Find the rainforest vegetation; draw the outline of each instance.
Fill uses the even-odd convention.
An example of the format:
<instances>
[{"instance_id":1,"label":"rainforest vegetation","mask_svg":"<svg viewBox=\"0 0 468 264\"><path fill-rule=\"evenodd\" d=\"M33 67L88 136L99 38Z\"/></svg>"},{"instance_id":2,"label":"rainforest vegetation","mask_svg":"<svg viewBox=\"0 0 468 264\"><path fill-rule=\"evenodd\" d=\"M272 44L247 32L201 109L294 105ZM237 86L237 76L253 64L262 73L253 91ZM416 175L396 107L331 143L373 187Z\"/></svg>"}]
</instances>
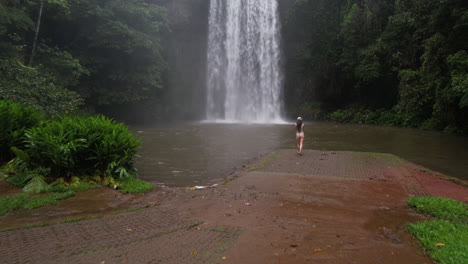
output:
<instances>
[{"instance_id":1,"label":"rainforest vegetation","mask_svg":"<svg viewBox=\"0 0 468 264\"><path fill-rule=\"evenodd\" d=\"M312 116L343 122L353 122L414 127L468 134L468 2L460 0L296 0L284 16L284 41L286 48L286 87L285 91L287 106L291 112L302 112L304 116Z\"/></svg>"},{"instance_id":2,"label":"rainforest vegetation","mask_svg":"<svg viewBox=\"0 0 468 264\"><path fill-rule=\"evenodd\" d=\"M168 29L165 9L152 1L124 0L111 1L79 0L75 1L63 0L1 0L0 5L0 101L0 162L7 163L0 174L12 184L29 192L68 192L79 186L91 184L108 185L126 192L143 192L153 187L149 184L135 180L134 161L139 141L135 139L126 126L103 116L90 114L102 106L129 103L157 97L163 89L167 68L163 55L161 37Z\"/></svg>"},{"instance_id":3,"label":"rainforest vegetation","mask_svg":"<svg viewBox=\"0 0 468 264\"><path fill-rule=\"evenodd\" d=\"M136 107L136 116L153 115L147 119L159 120L173 118L190 119L203 118L207 28L209 0L108 0L104 1L92 0L1 0L0 8L0 97L33 106L52 116L70 112L78 108L113 114L129 114L121 108ZM307 117L345 122L354 122L424 128L468 134L468 3L462 0L279 0L282 23L285 110L289 116L298 113ZM138 111L150 107L152 111Z\"/></svg>"},{"instance_id":4,"label":"rainforest vegetation","mask_svg":"<svg viewBox=\"0 0 468 264\"><path fill-rule=\"evenodd\" d=\"M145 120L192 119L203 118L207 30L210 0L0 0L0 134L1 162L8 162L5 171L7 176L16 175L14 183L22 187L31 182L41 184L77 182L76 175L92 181L117 187L118 181L125 182L135 176L133 162L139 142L132 137L127 127L108 118L90 113L138 116ZM284 99L286 114L292 117L299 113L306 118L431 129L468 135L468 2L460 0L279 0L281 14L284 79Z\"/></svg>"}]
</instances>

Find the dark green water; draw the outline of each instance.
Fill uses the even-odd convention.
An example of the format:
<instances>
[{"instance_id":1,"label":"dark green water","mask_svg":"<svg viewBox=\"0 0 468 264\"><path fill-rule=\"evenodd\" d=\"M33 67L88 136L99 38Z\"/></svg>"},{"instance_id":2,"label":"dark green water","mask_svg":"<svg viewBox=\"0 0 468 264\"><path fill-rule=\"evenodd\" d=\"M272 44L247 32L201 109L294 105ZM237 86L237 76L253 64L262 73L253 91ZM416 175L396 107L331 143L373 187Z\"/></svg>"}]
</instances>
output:
<instances>
[{"instance_id":1,"label":"dark green water","mask_svg":"<svg viewBox=\"0 0 468 264\"><path fill-rule=\"evenodd\" d=\"M294 129L292 125L223 124L190 123L132 127L133 131L142 138L142 148L137 163L140 178L159 184L174 186L183 186L206 185L220 182L234 170L258 156L272 151L279 148L295 148ZM377 152L394 154L410 161L454 177L468 179L468 138L434 132L398 128L328 123L306 123L305 149Z\"/></svg>"}]
</instances>

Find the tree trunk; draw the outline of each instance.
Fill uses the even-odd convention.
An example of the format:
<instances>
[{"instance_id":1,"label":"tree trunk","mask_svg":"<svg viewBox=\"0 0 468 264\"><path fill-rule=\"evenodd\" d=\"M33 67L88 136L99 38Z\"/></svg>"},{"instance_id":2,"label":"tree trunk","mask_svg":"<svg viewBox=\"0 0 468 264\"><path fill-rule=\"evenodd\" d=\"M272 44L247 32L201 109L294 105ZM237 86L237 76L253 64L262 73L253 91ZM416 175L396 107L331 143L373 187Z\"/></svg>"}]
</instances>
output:
<instances>
[{"instance_id":1,"label":"tree trunk","mask_svg":"<svg viewBox=\"0 0 468 264\"><path fill-rule=\"evenodd\" d=\"M35 34L33 42L33 45L29 62L28 66L29 65L31 66L35 55L37 43L38 36L40 28L40 26L42 15L43 8L44 4L44 1L42 0L40 4L39 12Z\"/></svg>"}]
</instances>

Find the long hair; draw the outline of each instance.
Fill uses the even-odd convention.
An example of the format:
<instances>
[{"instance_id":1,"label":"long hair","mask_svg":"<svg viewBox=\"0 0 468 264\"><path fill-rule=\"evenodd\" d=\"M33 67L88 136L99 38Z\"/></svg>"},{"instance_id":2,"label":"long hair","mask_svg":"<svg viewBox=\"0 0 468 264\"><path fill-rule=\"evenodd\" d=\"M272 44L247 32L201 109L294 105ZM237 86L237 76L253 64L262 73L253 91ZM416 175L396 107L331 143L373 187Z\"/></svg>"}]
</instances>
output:
<instances>
[{"instance_id":1,"label":"long hair","mask_svg":"<svg viewBox=\"0 0 468 264\"><path fill-rule=\"evenodd\" d=\"M297 132L302 132L302 124L303 124L302 120L297 120L296 123L296 128Z\"/></svg>"}]
</instances>

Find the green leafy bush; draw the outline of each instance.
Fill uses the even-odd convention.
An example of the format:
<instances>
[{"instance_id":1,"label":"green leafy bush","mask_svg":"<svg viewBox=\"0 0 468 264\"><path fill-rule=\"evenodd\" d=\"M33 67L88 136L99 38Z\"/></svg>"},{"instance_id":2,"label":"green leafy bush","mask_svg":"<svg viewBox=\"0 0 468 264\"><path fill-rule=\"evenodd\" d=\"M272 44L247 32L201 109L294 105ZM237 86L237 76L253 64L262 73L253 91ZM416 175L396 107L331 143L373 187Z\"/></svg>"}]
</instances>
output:
<instances>
[{"instance_id":1,"label":"green leafy bush","mask_svg":"<svg viewBox=\"0 0 468 264\"><path fill-rule=\"evenodd\" d=\"M26 66L18 61L12 60L6 60L0 59L0 99L5 99L31 106L40 111L50 116L54 116L63 115L74 111L83 103L83 99L76 93L54 84L54 78L45 74L40 72L35 68Z\"/></svg>"},{"instance_id":2,"label":"green leafy bush","mask_svg":"<svg viewBox=\"0 0 468 264\"><path fill-rule=\"evenodd\" d=\"M18 147L20 148L24 146L24 134L25 130L38 125L42 119L42 115L38 111L31 107L26 106L22 104L18 104L8 100L1 100L0 103L0 161L6 161L12 158L13 154L10 149L13 147Z\"/></svg>"},{"instance_id":3,"label":"green leafy bush","mask_svg":"<svg viewBox=\"0 0 468 264\"><path fill-rule=\"evenodd\" d=\"M111 176L121 180L135 175L134 161L140 141L134 139L127 126L102 116L87 117L67 116L56 120L45 122L40 126L31 129L26 132L26 144L32 167L50 168L49 176L55 179L61 177L70 178L74 176L98 175Z\"/></svg>"}]
</instances>

